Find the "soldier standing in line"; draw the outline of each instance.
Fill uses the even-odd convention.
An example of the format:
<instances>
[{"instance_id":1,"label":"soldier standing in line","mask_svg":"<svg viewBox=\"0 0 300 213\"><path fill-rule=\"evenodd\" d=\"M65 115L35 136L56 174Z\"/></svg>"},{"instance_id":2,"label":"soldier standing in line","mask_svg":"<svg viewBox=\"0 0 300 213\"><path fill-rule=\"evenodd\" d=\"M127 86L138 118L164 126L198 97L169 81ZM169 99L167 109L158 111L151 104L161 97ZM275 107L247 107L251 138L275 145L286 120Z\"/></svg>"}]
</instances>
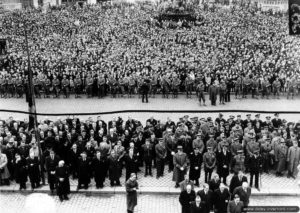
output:
<instances>
[{"instance_id":1,"label":"soldier standing in line","mask_svg":"<svg viewBox=\"0 0 300 213\"><path fill-rule=\"evenodd\" d=\"M92 90L94 82L94 80L91 76L90 74L89 74L86 79L86 90L87 96L88 98L92 97Z\"/></svg>"},{"instance_id":2,"label":"soldier standing in line","mask_svg":"<svg viewBox=\"0 0 300 213\"><path fill-rule=\"evenodd\" d=\"M68 98L69 96L69 87L70 83L68 79L67 80L66 75L64 75L62 81L61 80L62 86L62 91L64 92L65 96L65 98Z\"/></svg>"},{"instance_id":3,"label":"soldier standing in line","mask_svg":"<svg viewBox=\"0 0 300 213\"><path fill-rule=\"evenodd\" d=\"M45 80L44 87L45 95L44 93L44 98L49 98L50 96L51 80L49 78L45 77L46 79Z\"/></svg>"},{"instance_id":4,"label":"soldier standing in line","mask_svg":"<svg viewBox=\"0 0 300 213\"><path fill-rule=\"evenodd\" d=\"M205 154L204 152L203 159L205 175L205 183L207 183L211 180L211 176L216 164L216 156L214 152L213 151L213 147L208 146L207 149L208 150Z\"/></svg>"},{"instance_id":5,"label":"soldier standing in line","mask_svg":"<svg viewBox=\"0 0 300 213\"><path fill-rule=\"evenodd\" d=\"M18 98L22 98L23 96L23 83L22 78L20 75L16 80L15 82L16 86L17 99Z\"/></svg>"},{"instance_id":6,"label":"soldier standing in line","mask_svg":"<svg viewBox=\"0 0 300 213\"><path fill-rule=\"evenodd\" d=\"M197 86L196 91L197 89L198 95L198 99L201 106L201 99L203 102L203 106L206 106L205 101L205 97L204 92L205 86L202 80L200 80L198 85Z\"/></svg>"},{"instance_id":7,"label":"soldier standing in line","mask_svg":"<svg viewBox=\"0 0 300 213\"><path fill-rule=\"evenodd\" d=\"M75 91L75 98L80 98L80 94L82 90L82 79L81 81L80 75L77 75L74 81Z\"/></svg>"},{"instance_id":8,"label":"soldier standing in line","mask_svg":"<svg viewBox=\"0 0 300 213\"><path fill-rule=\"evenodd\" d=\"M274 81L272 85L274 97L274 98L278 97L276 98L279 99L279 95L281 84L278 78L278 76L275 81Z\"/></svg>"},{"instance_id":9,"label":"soldier standing in line","mask_svg":"<svg viewBox=\"0 0 300 213\"><path fill-rule=\"evenodd\" d=\"M56 98L59 98L60 90L60 81L57 77L57 76L54 75L52 83L53 88L53 92Z\"/></svg>"},{"instance_id":10,"label":"soldier standing in line","mask_svg":"<svg viewBox=\"0 0 300 213\"><path fill-rule=\"evenodd\" d=\"M225 105L225 96L227 88L227 87L224 80L221 81L220 90L220 94L219 101L220 103L218 104L222 104Z\"/></svg>"}]
</instances>

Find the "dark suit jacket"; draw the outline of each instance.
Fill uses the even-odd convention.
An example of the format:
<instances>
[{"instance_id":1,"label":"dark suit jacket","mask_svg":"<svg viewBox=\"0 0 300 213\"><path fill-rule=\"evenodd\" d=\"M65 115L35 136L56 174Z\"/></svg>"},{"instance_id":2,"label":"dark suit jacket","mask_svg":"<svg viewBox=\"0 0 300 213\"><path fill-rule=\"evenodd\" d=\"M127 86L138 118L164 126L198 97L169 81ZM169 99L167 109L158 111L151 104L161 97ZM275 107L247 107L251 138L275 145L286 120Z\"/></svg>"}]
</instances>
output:
<instances>
[{"instance_id":1,"label":"dark suit jacket","mask_svg":"<svg viewBox=\"0 0 300 213\"><path fill-rule=\"evenodd\" d=\"M201 202L202 200L205 204L205 211L203 212L207 213L211 211L210 210L214 209L212 208L213 206L213 192L210 190L209 189L206 195L204 191L205 190L201 190L197 192L197 196L198 194L201 198Z\"/></svg>"},{"instance_id":2,"label":"dark suit jacket","mask_svg":"<svg viewBox=\"0 0 300 213\"><path fill-rule=\"evenodd\" d=\"M229 188L231 190L229 190L231 194L232 194L235 188L242 185L242 182L248 182L247 179L247 177L245 176L243 176L241 182L239 179L237 175L234 175L231 180Z\"/></svg>"},{"instance_id":3,"label":"dark suit jacket","mask_svg":"<svg viewBox=\"0 0 300 213\"><path fill-rule=\"evenodd\" d=\"M228 189L226 187L223 192L222 194L219 188L214 192L214 196L213 201L215 209L215 212L219 213L223 213L227 211L227 206L230 200L230 194Z\"/></svg>"},{"instance_id":4,"label":"dark suit jacket","mask_svg":"<svg viewBox=\"0 0 300 213\"><path fill-rule=\"evenodd\" d=\"M201 201L199 206L197 206L195 201L194 200L191 204L190 208L190 212L193 213L204 213L205 211L205 203Z\"/></svg>"},{"instance_id":5,"label":"dark suit jacket","mask_svg":"<svg viewBox=\"0 0 300 213\"><path fill-rule=\"evenodd\" d=\"M240 201L237 205L236 205L235 201L230 201L228 205L227 212L230 213L242 213L242 209L244 205L243 206L243 202Z\"/></svg>"},{"instance_id":6,"label":"dark suit jacket","mask_svg":"<svg viewBox=\"0 0 300 213\"><path fill-rule=\"evenodd\" d=\"M242 187L242 186L237 187L235 190L234 189L232 196L233 194L233 198L235 194L238 194L240 198L240 199L244 204L244 205L246 208L249 204L249 200L251 193L251 188L249 187L247 188L247 192L244 191Z\"/></svg>"}]
</instances>

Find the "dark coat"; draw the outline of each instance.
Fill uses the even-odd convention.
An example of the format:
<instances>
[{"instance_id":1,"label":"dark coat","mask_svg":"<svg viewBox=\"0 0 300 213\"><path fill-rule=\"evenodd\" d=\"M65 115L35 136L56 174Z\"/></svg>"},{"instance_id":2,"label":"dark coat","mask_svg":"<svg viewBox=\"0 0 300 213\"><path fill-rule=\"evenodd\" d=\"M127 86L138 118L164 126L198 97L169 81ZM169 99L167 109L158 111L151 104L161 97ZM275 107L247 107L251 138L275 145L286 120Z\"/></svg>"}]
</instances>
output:
<instances>
[{"instance_id":1,"label":"dark coat","mask_svg":"<svg viewBox=\"0 0 300 213\"><path fill-rule=\"evenodd\" d=\"M232 194L235 188L241 186L243 182L248 182L246 175L245 177L244 175L240 181L238 175L234 175L231 180L229 188L231 194Z\"/></svg>"},{"instance_id":2,"label":"dark coat","mask_svg":"<svg viewBox=\"0 0 300 213\"><path fill-rule=\"evenodd\" d=\"M82 158L79 159L78 172L78 178L81 183L86 184L90 183L90 176L91 162L88 157L87 159L86 157L86 159L84 162Z\"/></svg>"},{"instance_id":3,"label":"dark coat","mask_svg":"<svg viewBox=\"0 0 300 213\"><path fill-rule=\"evenodd\" d=\"M182 182L180 181L184 180L184 175L186 174L187 168L189 161L188 163L188 158L186 154L184 153L183 152L180 156L177 152L173 157L174 170L173 175L173 181L175 181L177 183ZM182 167L183 167L183 170L179 169Z\"/></svg>"},{"instance_id":4,"label":"dark coat","mask_svg":"<svg viewBox=\"0 0 300 213\"><path fill-rule=\"evenodd\" d=\"M55 177L56 175L57 185L57 195L59 196L66 195L70 193L70 188L69 177L68 170L66 166L62 166L64 167L57 167L56 170Z\"/></svg>"},{"instance_id":5,"label":"dark coat","mask_svg":"<svg viewBox=\"0 0 300 213\"><path fill-rule=\"evenodd\" d=\"M240 198L240 199L244 204L244 205L246 208L249 204L249 199L251 195L251 188L249 187L247 188L246 193L243 189L242 186L238 186L240 187L235 188L232 194L233 198L235 194L238 194Z\"/></svg>"},{"instance_id":6,"label":"dark coat","mask_svg":"<svg viewBox=\"0 0 300 213\"><path fill-rule=\"evenodd\" d=\"M130 179L128 180L127 180L125 185L127 194L126 199L127 197L127 210L129 210L133 212L134 210L134 208L137 204L137 191L135 190L133 190L133 188L137 188L138 190L138 185L137 181L131 181Z\"/></svg>"},{"instance_id":7,"label":"dark coat","mask_svg":"<svg viewBox=\"0 0 300 213\"><path fill-rule=\"evenodd\" d=\"M242 213L243 206L244 206L243 202L241 202L241 201L237 203L237 206L235 202L236 201L230 201L228 205L227 212L230 213Z\"/></svg>"},{"instance_id":8,"label":"dark coat","mask_svg":"<svg viewBox=\"0 0 300 213\"><path fill-rule=\"evenodd\" d=\"M190 213L190 206L192 201L195 201L196 195L195 191L193 190L191 190L190 194L189 192L188 194L186 190L181 192L179 197L179 201L182 207L182 213Z\"/></svg>"},{"instance_id":9,"label":"dark coat","mask_svg":"<svg viewBox=\"0 0 300 213\"><path fill-rule=\"evenodd\" d=\"M137 173L137 169L138 163L137 165L138 159L134 154L132 157L132 158L128 155L126 155L125 157L126 177L126 181L129 178L131 173Z\"/></svg>"},{"instance_id":10,"label":"dark coat","mask_svg":"<svg viewBox=\"0 0 300 213\"><path fill-rule=\"evenodd\" d=\"M142 155L143 159L145 162L149 162L151 163L153 159L154 156L153 155L154 151L153 153L153 145L151 144L149 144L149 148L148 149L145 143L142 147Z\"/></svg>"},{"instance_id":11,"label":"dark coat","mask_svg":"<svg viewBox=\"0 0 300 213\"><path fill-rule=\"evenodd\" d=\"M114 158L111 156L109 156L108 159L108 163L109 179L112 181L119 180L121 173L121 166L117 156Z\"/></svg>"},{"instance_id":12,"label":"dark coat","mask_svg":"<svg viewBox=\"0 0 300 213\"><path fill-rule=\"evenodd\" d=\"M95 182L97 183L102 182L102 184L105 180L106 174L107 174L106 167L106 163L107 163L105 159L100 157L100 159L99 159L96 157L95 157L92 162L92 169L94 174Z\"/></svg>"},{"instance_id":13,"label":"dark coat","mask_svg":"<svg viewBox=\"0 0 300 213\"><path fill-rule=\"evenodd\" d=\"M205 204L204 202L200 202L200 204L201 205L197 206L195 201L191 202L190 208L190 212L193 213L204 213L205 211Z\"/></svg>"},{"instance_id":14,"label":"dark coat","mask_svg":"<svg viewBox=\"0 0 300 213\"><path fill-rule=\"evenodd\" d=\"M215 209L215 213L223 213L227 211L227 207L228 203L230 200L230 195L229 190L225 188L223 192L222 193L220 189L218 189L214 192L214 196L213 200Z\"/></svg>"},{"instance_id":15,"label":"dark coat","mask_svg":"<svg viewBox=\"0 0 300 213\"><path fill-rule=\"evenodd\" d=\"M219 189L219 187L221 182L220 178L217 182L215 179L211 179L208 184L209 184L209 189L213 192L218 189Z\"/></svg>"},{"instance_id":16,"label":"dark coat","mask_svg":"<svg viewBox=\"0 0 300 213\"><path fill-rule=\"evenodd\" d=\"M78 164L80 155L80 150L77 148L76 152L75 152L71 149L68 154L69 161L71 168L69 168L73 171L75 170L76 172L78 168Z\"/></svg>"},{"instance_id":17,"label":"dark coat","mask_svg":"<svg viewBox=\"0 0 300 213\"><path fill-rule=\"evenodd\" d=\"M209 189L206 195L204 191L205 190L201 190L197 192L197 196L198 194L201 198L201 199L205 204L205 213L209 213L211 209L212 211L213 207L213 192L210 190Z\"/></svg>"},{"instance_id":18,"label":"dark coat","mask_svg":"<svg viewBox=\"0 0 300 213\"><path fill-rule=\"evenodd\" d=\"M192 180L198 180L200 177L202 162L203 157L202 156L199 152L196 156L195 153L194 153L190 155L190 165L189 178ZM198 167L198 169L195 168Z\"/></svg>"},{"instance_id":19,"label":"dark coat","mask_svg":"<svg viewBox=\"0 0 300 213\"><path fill-rule=\"evenodd\" d=\"M27 182L27 163L25 158L21 157L21 158L17 163L16 161L15 168L15 178L17 183L26 182Z\"/></svg>"},{"instance_id":20,"label":"dark coat","mask_svg":"<svg viewBox=\"0 0 300 213\"><path fill-rule=\"evenodd\" d=\"M34 159L33 159L29 157L28 159L27 157L27 162L28 174L31 182L39 182L40 180L40 173L39 164L40 166L39 162L38 157L34 157Z\"/></svg>"},{"instance_id":21,"label":"dark coat","mask_svg":"<svg viewBox=\"0 0 300 213\"><path fill-rule=\"evenodd\" d=\"M229 167L231 160L231 153L227 151L226 156L222 151L217 154L217 172L221 178L223 176L228 176L229 174Z\"/></svg>"},{"instance_id":22,"label":"dark coat","mask_svg":"<svg viewBox=\"0 0 300 213\"><path fill-rule=\"evenodd\" d=\"M249 159L249 164L250 172L256 173L260 172L260 171L262 167L262 163L263 161L261 156L257 156L256 158L253 156L252 155Z\"/></svg>"}]
</instances>

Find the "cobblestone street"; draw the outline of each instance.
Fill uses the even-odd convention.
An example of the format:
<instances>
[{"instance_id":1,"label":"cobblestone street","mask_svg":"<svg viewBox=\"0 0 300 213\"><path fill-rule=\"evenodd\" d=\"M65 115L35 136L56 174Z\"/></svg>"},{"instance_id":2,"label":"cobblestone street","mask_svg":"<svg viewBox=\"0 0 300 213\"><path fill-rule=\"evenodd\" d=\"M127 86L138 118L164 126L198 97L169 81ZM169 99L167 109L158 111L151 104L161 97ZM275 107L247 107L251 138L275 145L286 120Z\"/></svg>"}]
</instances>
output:
<instances>
[{"instance_id":1,"label":"cobblestone street","mask_svg":"<svg viewBox=\"0 0 300 213\"><path fill-rule=\"evenodd\" d=\"M55 201L57 213L79 213L83 212L88 213L92 213L96 212L103 213L126 213L126 199L125 195L103 196L87 196L83 194L70 194L70 200L61 203L56 195L53 197ZM138 205L136 208L135 213L180 213L180 205L178 201L178 196L140 195L138 197ZM21 212L24 207L26 196L19 193L6 193L4 194L0 194L0 213L10 213ZM250 206L300 206L300 201L299 197L253 197L250 202Z\"/></svg>"}]
</instances>

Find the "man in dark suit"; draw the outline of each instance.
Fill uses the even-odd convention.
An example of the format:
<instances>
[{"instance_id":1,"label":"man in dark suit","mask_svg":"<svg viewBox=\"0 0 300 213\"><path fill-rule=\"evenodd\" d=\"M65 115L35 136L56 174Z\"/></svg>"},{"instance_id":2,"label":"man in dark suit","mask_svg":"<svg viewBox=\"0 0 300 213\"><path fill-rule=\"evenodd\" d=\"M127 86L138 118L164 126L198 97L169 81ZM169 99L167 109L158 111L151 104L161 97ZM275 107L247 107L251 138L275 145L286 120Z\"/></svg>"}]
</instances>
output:
<instances>
[{"instance_id":1,"label":"man in dark suit","mask_svg":"<svg viewBox=\"0 0 300 213\"><path fill-rule=\"evenodd\" d=\"M210 189L209 191L209 185L205 183L204 185L203 183L203 189L197 192L197 196L198 194L201 198L201 199L205 204L205 209L204 213L209 213L213 208L213 193Z\"/></svg>"},{"instance_id":2,"label":"man in dark suit","mask_svg":"<svg viewBox=\"0 0 300 213\"><path fill-rule=\"evenodd\" d=\"M144 145L142 145L142 151L143 149L142 155L143 153L143 159L145 163L145 177L149 175L152 176L152 171L151 166L152 168L153 152L153 146L150 142L150 139L146 139L146 141Z\"/></svg>"},{"instance_id":3,"label":"man in dark suit","mask_svg":"<svg viewBox=\"0 0 300 213\"><path fill-rule=\"evenodd\" d=\"M218 174L214 174L213 178L210 180L208 184L209 184L209 189L213 192L219 188L221 182Z\"/></svg>"},{"instance_id":4,"label":"man in dark suit","mask_svg":"<svg viewBox=\"0 0 300 213\"><path fill-rule=\"evenodd\" d=\"M248 182L247 179L247 178L242 171L237 172L239 173L235 173L231 180L229 188L230 193L232 194L235 188L241 186L243 182Z\"/></svg>"},{"instance_id":5,"label":"man in dark suit","mask_svg":"<svg viewBox=\"0 0 300 213\"><path fill-rule=\"evenodd\" d=\"M149 89L149 85L146 80L144 80L141 86L142 100L143 104L145 99L146 103L148 103L148 97Z\"/></svg>"},{"instance_id":6,"label":"man in dark suit","mask_svg":"<svg viewBox=\"0 0 300 213\"><path fill-rule=\"evenodd\" d=\"M138 174L137 173L138 159L136 155L134 155L134 149L129 149L129 151L128 155L125 156L125 160L126 174L126 182L130 177L132 173Z\"/></svg>"},{"instance_id":7,"label":"man in dark suit","mask_svg":"<svg viewBox=\"0 0 300 213\"><path fill-rule=\"evenodd\" d=\"M220 151L217 155L217 172L222 180L225 185L226 183L226 179L229 174L229 166L231 159L231 154L232 153L228 152L228 144L226 144L222 147L222 151Z\"/></svg>"},{"instance_id":8,"label":"man in dark suit","mask_svg":"<svg viewBox=\"0 0 300 213\"><path fill-rule=\"evenodd\" d=\"M81 158L79 159L78 168L78 181L77 192L80 188L81 190L81 186L84 185L84 188L87 189L90 182L90 172L91 162L89 158L87 158L87 155L85 151L81 153Z\"/></svg>"},{"instance_id":9,"label":"man in dark suit","mask_svg":"<svg viewBox=\"0 0 300 213\"><path fill-rule=\"evenodd\" d=\"M252 187L253 182L253 178L255 175L255 189L256 187L259 192L259 174L262 168L262 158L259 154L259 149L254 151L254 155L250 157L249 161L250 173L250 187Z\"/></svg>"},{"instance_id":10,"label":"man in dark suit","mask_svg":"<svg viewBox=\"0 0 300 213\"><path fill-rule=\"evenodd\" d=\"M225 186L223 183L221 183L219 189L217 189L214 193L214 197L213 201L214 205L215 213L225 213L227 210L228 203L230 200L230 195L229 191Z\"/></svg>"},{"instance_id":11,"label":"man in dark suit","mask_svg":"<svg viewBox=\"0 0 300 213\"><path fill-rule=\"evenodd\" d=\"M196 200L192 202L191 203L190 208L190 212L193 213L203 213L205 210L205 206L204 202L201 201L201 198L198 194L196 197Z\"/></svg>"},{"instance_id":12,"label":"man in dark suit","mask_svg":"<svg viewBox=\"0 0 300 213\"><path fill-rule=\"evenodd\" d=\"M72 147L71 151L70 149L68 155L70 167L70 173L72 174L73 178L74 179L78 177L78 163L80 155L80 150L78 148L76 143L75 142L72 146Z\"/></svg>"},{"instance_id":13,"label":"man in dark suit","mask_svg":"<svg viewBox=\"0 0 300 213\"><path fill-rule=\"evenodd\" d=\"M156 164L157 172L157 179L162 176L163 176L164 171L165 159L167 155L167 151L165 145L163 143L163 138L159 139L159 143L155 146Z\"/></svg>"},{"instance_id":14,"label":"man in dark suit","mask_svg":"<svg viewBox=\"0 0 300 213\"><path fill-rule=\"evenodd\" d=\"M237 187L233 192L233 197L236 194L238 194L240 198L241 202L242 201L244 205L244 207L248 207L250 200L249 201L251 194L251 189L252 188L248 187L248 183L243 181L242 186Z\"/></svg>"},{"instance_id":15,"label":"man in dark suit","mask_svg":"<svg viewBox=\"0 0 300 213\"><path fill-rule=\"evenodd\" d=\"M242 208L243 210L244 205L242 201L240 201L240 198L238 194L237 193L234 197L234 200L230 201L228 205L227 212L230 213L242 213Z\"/></svg>"},{"instance_id":16,"label":"man in dark suit","mask_svg":"<svg viewBox=\"0 0 300 213\"><path fill-rule=\"evenodd\" d=\"M47 156L45 161L46 167L46 168L48 176L48 183L50 187L51 193L53 194L55 187L56 179L55 174L56 168L58 165L59 160L60 160L58 156L56 156L53 150L50 150L50 155L48 157Z\"/></svg>"},{"instance_id":17,"label":"man in dark suit","mask_svg":"<svg viewBox=\"0 0 300 213\"><path fill-rule=\"evenodd\" d=\"M65 199L65 200L69 200L68 196L67 196L70 192L69 174L68 173L67 168L64 163L64 161L59 161L59 163L56 169L55 176L56 174L57 184L57 195L58 195L61 202Z\"/></svg>"},{"instance_id":18,"label":"man in dark suit","mask_svg":"<svg viewBox=\"0 0 300 213\"><path fill-rule=\"evenodd\" d=\"M191 185L188 185L186 190L182 191L180 194L179 201L182 207L182 213L190 213L190 208L191 202L195 200L196 195L194 189L193 191Z\"/></svg>"}]
</instances>

